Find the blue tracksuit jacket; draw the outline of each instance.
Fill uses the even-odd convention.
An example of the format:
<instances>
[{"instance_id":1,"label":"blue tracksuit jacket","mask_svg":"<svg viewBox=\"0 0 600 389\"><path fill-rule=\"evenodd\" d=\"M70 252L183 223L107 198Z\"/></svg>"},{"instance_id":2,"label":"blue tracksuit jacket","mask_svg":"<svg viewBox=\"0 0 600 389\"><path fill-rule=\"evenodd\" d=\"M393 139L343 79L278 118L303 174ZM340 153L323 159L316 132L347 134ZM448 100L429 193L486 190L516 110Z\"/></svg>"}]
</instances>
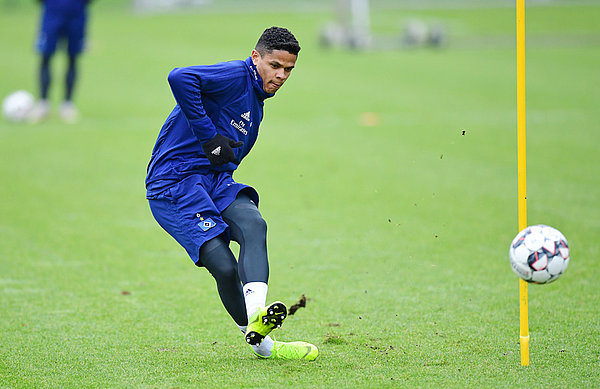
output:
<instances>
[{"instance_id":1,"label":"blue tracksuit jacket","mask_svg":"<svg viewBox=\"0 0 600 389\"><path fill-rule=\"evenodd\" d=\"M66 14L69 15L80 15L85 12L86 6L89 0L43 0L43 2L46 12L62 15Z\"/></svg>"},{"instance_id":2,"label":"blue tracksuit jacket","mask_svg":"<svg viewBox=\"0 0 600 389\"><path fill-rule=\"evenodd\" d=\"M244 60L226 62L205 66L194 66L174 69L167 77L177 104L162 127L155 145L148 165L146 181L147 198L154 198L172 184L191 174L197 173L234 171L242 160L249 152L257 139L259 127L263 117L264 99L274 96L265 92L262 87L263 82L250 57ZM233 149L237 158L235 162L215 167L211 166L203 151L201 145L216 135L217 132L234 140L244 142L244 146Z\"/></svg>"}]
</instances>

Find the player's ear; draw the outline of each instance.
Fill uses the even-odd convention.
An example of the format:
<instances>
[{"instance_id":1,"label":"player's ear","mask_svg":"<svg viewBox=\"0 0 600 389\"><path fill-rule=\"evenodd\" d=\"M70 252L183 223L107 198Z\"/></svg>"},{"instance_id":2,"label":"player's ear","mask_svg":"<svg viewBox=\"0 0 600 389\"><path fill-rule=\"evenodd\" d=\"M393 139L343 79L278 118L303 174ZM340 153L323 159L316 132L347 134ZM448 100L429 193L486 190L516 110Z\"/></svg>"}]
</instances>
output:
<instances>
[{"instance_id":1,"label":"player's ear","mask_svg":"<svg viewBox=\"0 0 600 389\"><path fill-rule=\"evenodd\" d=\"M256 66L258 63L261 57L260 53L257 50L253 49L251 55L252 60L254 65Z\"/></svg>"}]
</instances>

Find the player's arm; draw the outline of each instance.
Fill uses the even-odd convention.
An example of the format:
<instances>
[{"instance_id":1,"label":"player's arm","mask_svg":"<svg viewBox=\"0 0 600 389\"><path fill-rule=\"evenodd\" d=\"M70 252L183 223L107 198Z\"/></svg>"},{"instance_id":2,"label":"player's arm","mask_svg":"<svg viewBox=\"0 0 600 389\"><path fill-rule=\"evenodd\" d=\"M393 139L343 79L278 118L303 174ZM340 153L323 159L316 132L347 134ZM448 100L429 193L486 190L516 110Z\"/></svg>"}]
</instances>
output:
<instances>
[{"instance_id":1,"label":"player's arm","mask_svg":"<svg viewBox=\"0 0 600 389\"><path fill-rule=\"evenodd\" d=\"M187 119L194 134L202 144L206 142L217 135L216 127L206 113L201 97L201 82L199 74L190 67L176 68L169 73L168 81L176 101Z\"/></svg>"},{"instance_id":2,"label":"player's arm","mask_svg":"<svg viewBox=\"0 0 600 389\"><path fill-rule=\"evenodd\" d=\"M194 134L201 144L207 158L212 165L216 166L235 161L235 155L233 148L242 146L244 142L236 142L218 133L216 127L206 113L202 100L202 93L213 93L217 90L213 85L213 91L208 85L212 84L207 82L202 82L202 67L185 67L183 68L177 68L170 72L168 79L171 89L176 100L187 120ZM209 74L205 74L206 78L210 78Z\"/></svg>"}]
</instances>

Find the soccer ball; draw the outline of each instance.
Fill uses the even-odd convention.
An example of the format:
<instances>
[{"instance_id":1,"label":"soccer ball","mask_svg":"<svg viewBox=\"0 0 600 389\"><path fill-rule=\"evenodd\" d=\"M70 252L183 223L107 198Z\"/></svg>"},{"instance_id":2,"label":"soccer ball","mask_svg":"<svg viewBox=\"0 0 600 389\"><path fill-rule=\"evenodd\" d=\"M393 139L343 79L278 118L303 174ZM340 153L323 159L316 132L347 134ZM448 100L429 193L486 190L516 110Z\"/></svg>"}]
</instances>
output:
<instances>
[{"instance_id":1,"label":"soccer ball","mask_svg":"<svg viewBox=\"0 0 600 389\"><path fill-rule=\"evenodd\" d=\"M509 251L509 256L512 269L519 277L528 282L532 283L543 284L552 282L559 278L567 268L569 262L570 256L569 248L565 237L561 232L554 228L546 225L534 225L526 228L519 232L512 242Z\"/></svg>"},{"instance_id":2,"label":"soccer ball","mask_svg":"<svg viewBox=\"0 0 600 389\"><path fill-rule=\"evenodd\" d=\"M2 104L2 111L5 118L10 121L15 122L21 122L26 120L34 105L34 98L31 93L23 90L19 90L8 95L4 100Z\"/></svg>"}]
</instances>

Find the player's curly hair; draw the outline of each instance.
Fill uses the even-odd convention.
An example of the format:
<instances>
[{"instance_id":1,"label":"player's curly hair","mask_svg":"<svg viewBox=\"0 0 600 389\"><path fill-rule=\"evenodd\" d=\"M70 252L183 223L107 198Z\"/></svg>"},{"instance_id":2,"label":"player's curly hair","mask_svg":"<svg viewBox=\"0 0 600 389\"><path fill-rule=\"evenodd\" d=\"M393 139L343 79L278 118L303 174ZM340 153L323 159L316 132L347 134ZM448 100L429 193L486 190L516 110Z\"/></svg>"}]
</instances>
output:
<instances>
[{"instance_id":1,"label":"player's curly hair","mask_svg":"<svg viewBox=\"0 0 600 389\"><path fill-rule=\"evenodd\" d=\"M274 50L283 50L289 52L290 54L297 55L301 48L298 42L292 33L288 29L274 26L265 30L259 39L254 49L261 54L270 53Z\"/></svg>"}]
</instances>

